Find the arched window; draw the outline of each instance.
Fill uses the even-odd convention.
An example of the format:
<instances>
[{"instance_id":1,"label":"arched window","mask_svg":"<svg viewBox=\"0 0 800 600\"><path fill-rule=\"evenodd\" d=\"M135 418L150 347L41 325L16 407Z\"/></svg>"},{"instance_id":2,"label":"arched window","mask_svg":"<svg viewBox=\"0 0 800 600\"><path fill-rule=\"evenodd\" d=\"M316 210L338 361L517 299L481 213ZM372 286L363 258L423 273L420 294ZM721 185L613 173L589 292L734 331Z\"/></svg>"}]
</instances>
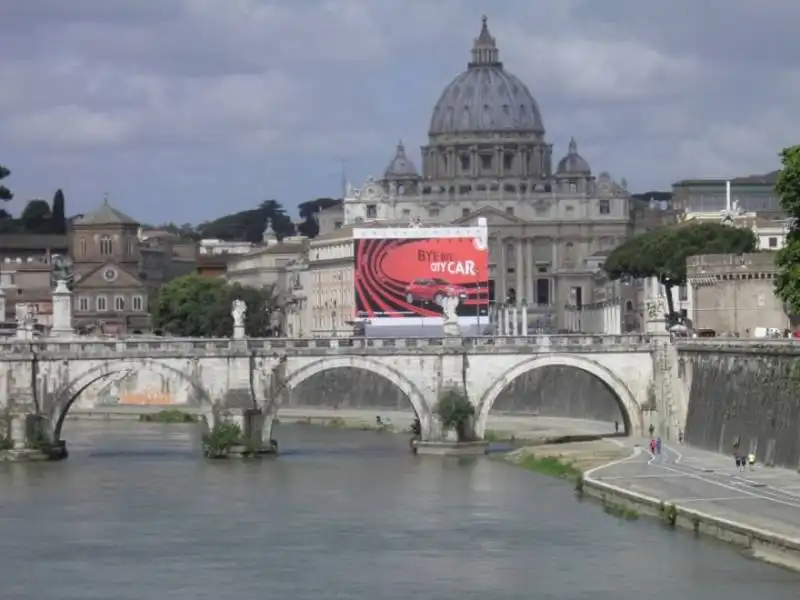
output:
<instances>
[{"instance_id":1,"label":"arched window","mask_svg":"<svg viewBox=\"0 0 800 600\"><path fill-rule=\"evenodd\" d=\"M87 250L86 238L85 237L81 237L79 241L79 256L83 258L87 257L86 256Z\"/></svg>"},{"instance_id":2,"label":"arched window","mask_svg":"<svg viewBox=\"0 0 800 600\"><path fill-rule=\"evenodd\" d=\"M111 237L107 235L103 235L100 239L99 246L101 255L112 255L112 242Z\"/></svg>"}]
</instances>

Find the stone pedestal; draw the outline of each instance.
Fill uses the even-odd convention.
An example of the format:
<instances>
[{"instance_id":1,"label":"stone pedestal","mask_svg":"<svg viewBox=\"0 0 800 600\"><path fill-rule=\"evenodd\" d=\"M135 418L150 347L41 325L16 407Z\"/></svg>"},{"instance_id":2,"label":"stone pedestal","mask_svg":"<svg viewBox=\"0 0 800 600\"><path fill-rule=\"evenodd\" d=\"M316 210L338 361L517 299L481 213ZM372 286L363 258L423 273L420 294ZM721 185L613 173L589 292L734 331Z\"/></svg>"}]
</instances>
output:
<instances>
[{"instance_id":1,"label":"stone pedestal","mask_svg":"<svg viewBox=\"0 0 800 600\"><path fill-rule=\"evenodd\" d=\"M50 334L56 337L68 337L73 335L74 331L71 324L72 318L72 294L64 280L59 280L52 295L53 317L53 322Z\"/></svg>"},{"instance_id":2,"label":"stone pedestal","mask_svg":"<svg viewBox=\"0 0 800 600\"><path fill-rule=\"evenodd\" d=\"M23 414L16 414L11 417L10 424L10 441L12 442L14 450L21 450L26 448L28 444L27 429L27 416Z\"/></svg>"},{"instance_id":3,"label":"stone pedestal","mask_svg":"<svg viewBox=\"0 0 800 600\"><path fill-rule=\"evenodd\" d=\"M460 327L457 321L451 320L444 320L443 325L444 335L448 337L456 337L461 335Z\"/></svg>"}]
</instances>

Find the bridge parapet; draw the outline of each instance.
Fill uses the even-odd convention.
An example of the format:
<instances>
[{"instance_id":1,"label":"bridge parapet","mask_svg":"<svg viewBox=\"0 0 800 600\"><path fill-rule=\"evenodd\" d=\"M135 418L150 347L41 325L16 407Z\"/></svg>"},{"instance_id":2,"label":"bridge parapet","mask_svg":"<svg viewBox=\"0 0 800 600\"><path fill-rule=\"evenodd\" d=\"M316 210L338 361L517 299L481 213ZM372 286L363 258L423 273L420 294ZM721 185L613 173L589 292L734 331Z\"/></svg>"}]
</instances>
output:
<instances>
[{"instance_id":1,"label":"bridge parapet","mask_svg":"<svg viewBox=\"0 0 800 600\"><path fill-rule=\"evenodd\" d=\"M759 338L753 339L729 338L695 338L697 339L675 340L675 347L679 352L702 353L714 353L729 354L733 353L752 354L769 354L800 355L800 339L763 339Z\"/></svg>"},{"instance_id":2,"label":"bridge parapet","mask_svg":"<svg viewBox=\"0 0 800 600\"><path fill-rule=\"evenodd\" d=\"M26 342L11 340L0 343L0 359L11 360L36 355L52 358L193 357L236 356L251 354L331 355L344 354L374 354L379 355L431 353L437 354L471 350L480 353L525 353L558 352L582 353L599 352L639 352L652 348L661 336L633 334L612 336L569 334L563 335L458 337L370 338L249 338L245 340L234 340L227 338L210 339L170 338L102 340L70 339L45 339Z\"/></svg>"}]
</instances>

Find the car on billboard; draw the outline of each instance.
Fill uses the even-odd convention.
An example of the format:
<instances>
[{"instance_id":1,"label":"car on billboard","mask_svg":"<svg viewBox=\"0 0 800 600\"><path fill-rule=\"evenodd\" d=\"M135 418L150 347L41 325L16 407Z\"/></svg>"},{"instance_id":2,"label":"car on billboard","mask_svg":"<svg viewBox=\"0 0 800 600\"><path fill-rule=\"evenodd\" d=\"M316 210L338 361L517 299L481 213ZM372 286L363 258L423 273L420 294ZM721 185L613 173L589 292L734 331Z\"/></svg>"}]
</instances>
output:
<instances>
[{"instance_id":1,"label":"car on billboard","mask_svg":"<svg viewBox=\"0 0 800 600\"><path fill-rule=\"evenodd\" d=\"M445 297L457 297L463 299L468 298L468 291L466 287L453 284L441 278L418 278L409 283L406 289L406 299L409 304L420 303L418 304L432 303L441 306Z\"/></svg>"}]
</instances>

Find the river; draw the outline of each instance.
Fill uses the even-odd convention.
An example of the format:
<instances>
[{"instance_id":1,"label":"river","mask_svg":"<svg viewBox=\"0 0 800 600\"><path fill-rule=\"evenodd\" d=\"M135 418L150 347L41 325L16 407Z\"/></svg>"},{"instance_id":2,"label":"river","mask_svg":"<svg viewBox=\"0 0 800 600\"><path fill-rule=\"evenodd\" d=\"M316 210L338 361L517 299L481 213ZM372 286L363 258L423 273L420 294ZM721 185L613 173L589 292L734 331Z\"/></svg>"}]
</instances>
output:
<instances>
[{"instance_id":1,"label":"river","mask_svg":"<svg viewBox=\"0 0 800 600\"><path fill-rule=\"evenodd\" d=\"M66 462L34 465L0 464L0 597L11 600L84 600L359 599L503 600L680 598L684 600L796 599L800 576L741 557L729 547L664 529L655 521L624 522L604 514L596 504L576 501L569 485L492 459L444 459L410 456L404 436L301 426L280 426L277 435L284 454L276 460L262 462L206 461L199 458L196 434L189 426L110 422L69 422L64 430L72 454Z\"/></svg>"}]
</instances>

